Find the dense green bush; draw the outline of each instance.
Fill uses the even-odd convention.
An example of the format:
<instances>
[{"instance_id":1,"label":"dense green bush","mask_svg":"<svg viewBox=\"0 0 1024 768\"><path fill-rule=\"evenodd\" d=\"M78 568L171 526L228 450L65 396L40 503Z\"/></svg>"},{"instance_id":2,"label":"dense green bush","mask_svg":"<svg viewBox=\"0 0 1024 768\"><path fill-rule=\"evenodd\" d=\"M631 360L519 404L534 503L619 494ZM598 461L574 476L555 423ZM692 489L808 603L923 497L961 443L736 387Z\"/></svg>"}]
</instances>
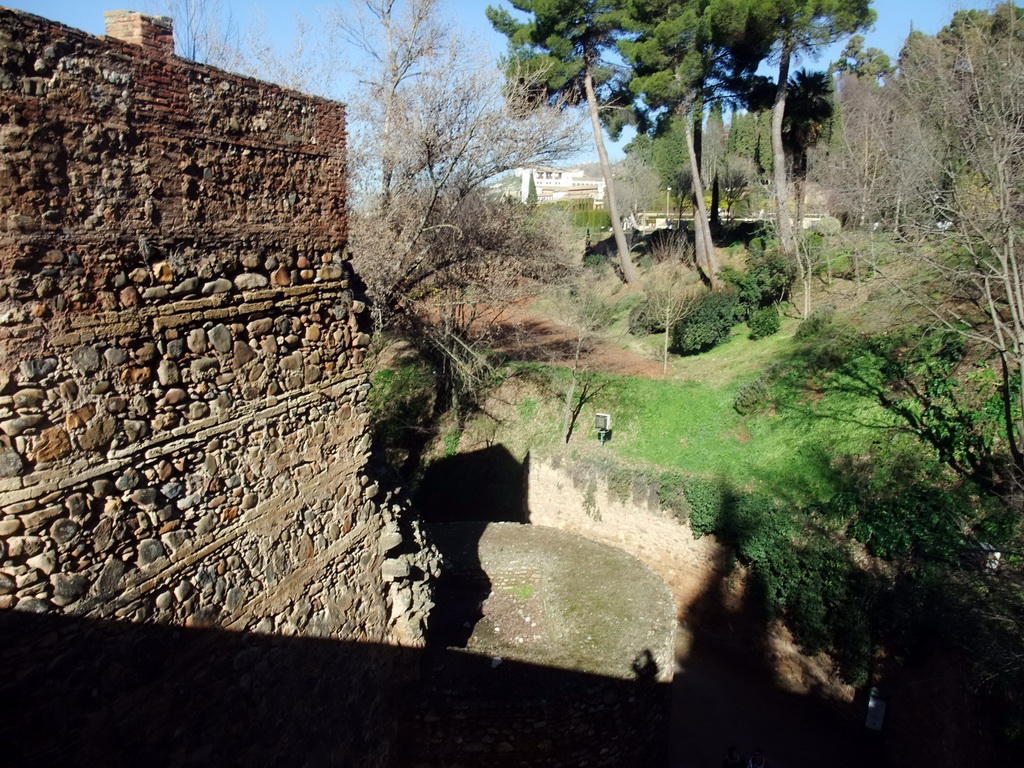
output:
<instances>
[{"instance_id":1,"label":"dense green bush","mask_svg":"<svg viewBox=\"0 0 1024 768\"><path fill-rule=\"evenodd\" d=\"M966 545L962 532L965 526L965 512L954 496L937 488L916 484L876 499L858 499L858 512L850 526L850 532L857 538L866 543L871 553L890 560L908 555L933 558L955 562L959 553Z\"/></svg>"},{"instance_id":2,"label":"dense green bush","mask_svg":"<svg viewBox=\"0 0 1024 768\"><path fill-rule=\"evenodd\" d=\"M798 530L791 511L778 505L774 500L761 494L737 493L727 497L719 522L718 533L735 546L741 558L748 562L765 565L774 562L786 552L792 550L792 541Z\"/></svg>"},{"instance_id":3,"label":"dense green bush","mask_svg":"<svg viewBox=\"0 0 1024 768\"><path fill-rule=\"evenodd\" d=\"M814 309L807 318L802 321L795 332L794 337L797 340L805 340L813 338L819 335L832 324L835 313L835 307L828 305L823 305Z\"/></svg>"},{"instance_id":4,"label":"dense green bush","mask_svg":"<svg viewBox=\"0 0 1024 768\"><path fill-rule=\"evenodd\" d=\"M719 518L725 499L725 493L720 484L705 479L692 479L685 483L684 491L687 505L689 509L689 521L694 535L698 538L716 532L719 522Z\"/></svg>"},{"instance_id":5,"label":"dense green bush","mask_svg":"<svg viewBox=\"0 0 1024 768\"><path fill-rule=\"evenodd\" d=\"M678 354L687 355L697 354L709 350L727 340L736 321L738 306L736 294L732 292L716 292L704 295L698 302L691 313L677 324L673 330L670 350Z\"/></svg>"},{"instance_id":6,"label":"dense green bush","mask_svg":"<svg viewBox=\"0 0 1024 768\"><path fill-rule=\"evenodd\" d=\"M584 266L597 272L603 271L611 266L611 262L607 254L591 250L584 255L583 262Z\"/></svg>"},{"instance_id":7,"label":"dense green bush","mask_svg":"<svg viewBox=\"0 0 1024 768\"><path fill-rule=\"evenodd\" d=\"M657 494L661 508L672 512L677 519L686 522L689 518L690 506L687 494L685 477L677 472L663 472L657 479Z\"/></svg>"},{"instance_id":8,"label":"dense green bush","mask_svg":"<svg viewBox=\"0 0 1024 768\"><path fill-rule=\"evenodd\" d=\"M766 251L761 248L753 248L753 242L747 258L747 270L743 271L728 267L723 268L721 275L724 282L735 289L741 309L738 315L741 320L747 319L759 309L773 305L785 300L795 279L795 274L791 266L776 250Z\"/></svg>"},{"instance_id":9,"label":"dense green bush","mask_svg":"<svg viewBox=\"0 0 1024 768\"><path fill-rule=\"evenodd\" d=\"M759 307L760 293L755 280L748 272L729 266L724 266L720 271L719 275L723 282L735 291L740 307L740 319L746 319L750 311Z\"/></svg>"},{"instance_id":10,"label":"dense green bush","mask_svg":"<svg viewBox=\"0 0 1024 768\"><path fill-rule=\"evenodd\" d=\"M628 319L629 332L635 336L640 337L664 332L664 324L657 313L651 311L650 301L644 299L635 305L630 311Z\"/></svg>"},{"instance_id":11,"label":"dense green bush","mask_svg":"<svg viewBox=\"0 0 1024 768\"><path fill-rule=\"evenodd\" d=\"M732 490L707 479L691 479L681 483L685 490L691 529L696 537L712 533L735 552L737 559L750 568L751 597L766 617L783 618L801 647L809 653L828 651L837 661L844 679L854 685L863 685L867 680L873 653L875 632L872 617L865 606L877 598L881 585L857 567L848 554L834 542L804 525L807 514L762 495Z\"/></svg>"},{"instance_id":12,"label":"dense green bush","mask_svg":"<svg viewBox=\"0 0 1024 768\"><path fill-rule=\"evenodd\" d=\"M740 415L745 415L761 408L773 400L772 384L790 371L789 367L780 361L772 361L761 373L757 379L745 383L739 387L733 401L733 407Z\"/></svg>"},{"instance_id":13,"label":"dense green bush","mask_svg":"<svg viewBox=\"0 0 1024 768\"><path fill-rule=\"evenodd\" d=\"M837 662L843 679L854 686L866 684L873 656L878 618L867 606L885 601L886 586L858 567L844 547L805 524L810 515L765 495L732 489L722 482L701 478L687 478L671 471L656 478L658 495L662 508L687 521L696 537L712 534L733 550L738 561L749 567L751 598L765 617L783 619L801 648L809 653L829 652ZM618 483L628 485L629 473Z\"/></svg>"},{"instance_id":14,"label":"dense green bush","mask_svg":"<svg viewBox=\"0 0 1024 768\"><path fill-rule=\"evenodd\" d=\"M838 662L844 678L850 685L861 686L867 682L871 664L875 633L866 606L878 593L880 585L854 564L850 556L832 542L818 538L796 552L797 570L794 574L789 603L786 608L787 623L798 643L809 653L830 652Z\"/></svg>"},{"instance_id":15,"label":"dense green bush","mask_svg":"<svg viewBox=\"0 0 1024 768\"><path fill-rule=\"evenodd\" d=\"M750 316L748 321L748 325L750 332L749 337L753 340L761 339L776 333L781 329L781 319L775 305L771 305L754 311Z\"/></svg>"},{"instance_id":16,"label":"dense green bush","mask_svg":"<svg viewBox=\"0 0 1024 768\"><path fill-rule=\"evenodd\" d=\"M761 408L770 399L770 389L768 383L759 378L741 385L734 398L733 407L740 415L745 415Z\"/></svg>"},{"instance_id":17,"label":"dense green bush","mask_svg":"<svg viewBox=\"0 0 1024 768\"><path fill-rule=\"evenodd\" d=\"M797 642L809 653L831 652L838 662L844 679L855 686L867 681L872 656L873 632L865 605L877 588L872 579L857 567L847 553L834 542L813 531L802 530L795 512L766 497L753 494L738 497L724 516L718 535L735 546L740 559L751 565L753 594L768 617L784 617ZM806 543L795 545L800 538Z\"/></svg>"}]
</instances>

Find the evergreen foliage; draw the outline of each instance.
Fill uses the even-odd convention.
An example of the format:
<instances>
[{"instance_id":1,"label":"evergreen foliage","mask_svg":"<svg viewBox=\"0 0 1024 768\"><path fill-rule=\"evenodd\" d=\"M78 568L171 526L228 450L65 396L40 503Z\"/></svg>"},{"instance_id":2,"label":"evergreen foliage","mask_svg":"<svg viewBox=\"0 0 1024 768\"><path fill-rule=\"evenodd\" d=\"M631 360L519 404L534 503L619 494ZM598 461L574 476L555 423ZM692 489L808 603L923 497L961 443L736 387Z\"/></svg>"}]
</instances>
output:
<instances>
[{"instance_id":1,"label":"evergreen foliage","mask_svg":"<svg viewBox=\"0 0 1024 768\"><path fill-rule=\"evenodd\" d=\"M707 293L697 303L690 314L677 323L673 330L670 350L680 355L692 355L707 351L727 340L736 322L739 306L736 294L730 291Z\"/></svg>"},{"instance_id":2,"label":"evergreen foliage","mask_svg":"<svg viewBox=\"0 0 1024 768\"><path fill-rule=\"evenodd\" d=\"M776 305L769 305L769 306L758 309L753 312L748 320L748 324L750 332L750 338L754 340L764 338L778 332L781 328L781 319Z\"/></svg>"},{"instance_id":3,"label":"evergreen foliage","mask_svg":"<svg viewBox=\"0 0 1024 768\"><path fill-rule=\"evenodd\" d=\"M611 220L608 212L602 209L589 209L587 210L579 210L574 213L573 220L575 226L581 228L586 228L595 233L609 228L611 224Z\"/></svg>"},{"instance_id":4,"label":"evergreen foliage","mask_svg":"<svg viewBox=\"0 0 1024 768\"><path fill-rule=\"evenodd\" d=\"M752 163L760 177L770 175L773 170L770 134L770 113L756 112L733 113L730 124L727 145L727 154L746 159Z\"/></svg>"},{"instance_id":5,"label":"evergreen foliage","mask_svg":"<svg viewBox=\"0 0 1024 768\"><path fill-rule=\"evenodd\" d=\"M600 120L629 114L627 109L598 109L610 106L626 107L630 101L619 68L603 59L621 38L626 16L620 0L508 0L512 7L526 15L526 20L520 20L503 8L487 7L486 14L493 27L509 39L509 76L519 77L516 66L535 76L538 86L536 100L573 106L586 103L591 119L595 143L606 188L606 197L622 274L627 283L636 283L639 277L630 255L623 231L616 200L615 186L605 147ZM620 125L612 127L614 133L622 129Z\"/></svg>"},{"instance_id":6,"label":"evergreen foliage","mask_svg":"<svg viewBox=\"0 0 1024 768\"><path fill-rule=\"evenodd\" d=\"M769 400L770 394L769 384L761 377L741 385L737 391L733 402L734 408L740 415L745 415L759 409Z\"/></svg>"},{"instance_id":7,"label":"evergreen foliage","mask_svg":"<svg viewBox=\"0 0 1024 768\"><path fill-rule=\"evenodd\" d=\"M776 249L764 250L759 238L755 238L748 254L748 268L745 272L731 268L723 269L723 281L736 291L740 307L739 320L747 320L760 309L782 302L787 297L795 277L792 265L786 261Z\"/></svg>"},{"instance_id":8,"label":"evergreen foliage","mask_svg":"<svg viewBox=\"0 0 1024 768\"><path fill-rule=\"evenodd\" d=\"M835 314L835 308L830 305L824 305L818 307L805 319L799 325L793 337L799 341L811 339L820 335L831 325Z\"/></svg>"},{"instance_id":9,"label":"evergreen foliage","mask_svg":"<svg viewBox=\"0 0 1024 768\"><path fill-rule=\"evenodd\" d=\"M641 337L663 332L665 330L658 313L652 311L650 303L643 299L631 308L628 318L629 331L632 335Z\"/></svg>"},{"instance_id":10,"label":"evergreen foliage","mask_svg":"<svg viewBox=\"0 0 1024 768\"><path fill-rule=\"evenodd\" d=\"M841 73L847 73L860 77L866 77L880 80L892 74L895 70L888 55L882 50L872 47L864 49L865 38L859 34L851 37L837 61L830 68Z\"/></svg>"}]
</instances>

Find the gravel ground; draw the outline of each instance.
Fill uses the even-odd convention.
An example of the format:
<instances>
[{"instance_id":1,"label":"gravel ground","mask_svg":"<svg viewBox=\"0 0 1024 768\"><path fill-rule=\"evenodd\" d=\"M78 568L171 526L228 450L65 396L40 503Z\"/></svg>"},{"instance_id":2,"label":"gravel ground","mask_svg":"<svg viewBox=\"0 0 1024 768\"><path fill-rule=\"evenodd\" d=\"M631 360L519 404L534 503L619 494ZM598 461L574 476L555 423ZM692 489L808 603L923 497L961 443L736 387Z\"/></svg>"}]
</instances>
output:
<instances>
[{"instance_id":1,"label":"gravel ground","mask_svg":"<svg viewBox=\"0 0 1024 768\"><path fill-rule=\"evenodd\" d=\"M644 564L620 550L549 528L502 523L485 525L437 524L430 526L430 536L441 544L448 566L469 574L482 568L491 583L477 592L483 600L482 615L474 624L465 648L477 654L628 680L652 674L651 662L657 665L658 679L669 680L672 672L675 614L674 602L665 584Z\"/></svg>"}]
</instances>

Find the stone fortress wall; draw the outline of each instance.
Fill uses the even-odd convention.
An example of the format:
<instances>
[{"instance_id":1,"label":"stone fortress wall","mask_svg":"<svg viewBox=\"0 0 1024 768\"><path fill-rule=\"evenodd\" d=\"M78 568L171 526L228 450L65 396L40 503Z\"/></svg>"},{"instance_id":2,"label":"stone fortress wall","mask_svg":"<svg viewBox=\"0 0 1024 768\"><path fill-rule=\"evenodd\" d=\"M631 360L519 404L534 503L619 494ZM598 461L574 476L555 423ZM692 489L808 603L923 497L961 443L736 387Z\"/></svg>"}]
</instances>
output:
<instances>
[{"instance_id":1,"label":"stone fortress wall","mask_svg":"<svg viewBox=\"0 0 1024 768\"><path fill-rule=\"evenodd\" d=\"M0 652L1 687L25 708L0 728L8 756L38 754L27 719L44 719L49 697L90 708L112 728L126 712L104 714L103 684L128 692L181 669L127 670L108 658L100 685L78 658L58 688L29 703L24 696L54 679L34 672L48 653L53 663L91 627L109 645L125 634L110 627L179 628L170 635L142 635L154 647L232 629L253 637L329 638L379 648L420 644L428 602L422 541L372 475L363 355L369 342L367 313L346 253L345 107L177 58L169 20L120 11L107 15L107 38L98 38L22 12L0 9L0 607L7 638ZM391 698L413 657L363 652L331 660L355 719L335 733L331 763L385 764L395 726ZM210 764L218 747L199 738L182 743L170 726L133 736L122 763L131 765L148 747L180 750L178 763ZM231 646L233 678L250 695L261 679L258 658ZM71 757L85 723L73 720L51 754ZM118 764L118 746L81 764ZM312 707L336 706L337 698L311 703ZM302 765L295 747L287 764Z\"/></svg>"},{"instance_id":2,"label":"stone fortress wall","mask_svg":"<svg viewBox=\"0 0 1024 768\"><path fill-rule=\"evenodd\" d=\"M128 12L107 13L107 36L101 39L25 13L0 9L0 763L78 766L213 765L373 766L447 764L454 748L464 763L638 764L660 743L665 687L529 665L518 671L534 690L565 689L567 697L546 714L532 698L484 696L452 707L447 731L419 725L420 740L410 739L410 714L455 670L465 668L467 680L492 679L490 659L422 645L440 560L398 498L379 482L372 453L363 358L370 340L368 311L347 256L345 107L175 57L171 21ZM571 757L558 731L565 722L575 735Z\"/></svg>"}]
</instances>

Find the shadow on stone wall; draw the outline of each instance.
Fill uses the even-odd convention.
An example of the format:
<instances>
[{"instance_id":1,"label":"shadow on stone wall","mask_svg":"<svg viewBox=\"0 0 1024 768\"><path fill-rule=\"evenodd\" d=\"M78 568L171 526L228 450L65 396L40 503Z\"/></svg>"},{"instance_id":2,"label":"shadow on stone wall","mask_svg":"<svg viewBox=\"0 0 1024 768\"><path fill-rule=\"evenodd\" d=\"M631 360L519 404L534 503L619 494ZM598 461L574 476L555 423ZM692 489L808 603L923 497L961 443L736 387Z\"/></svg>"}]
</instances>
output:
<instances>
[{"instance_id":1,"label":"shadow on stone wall","mask_svg":"<svg viewBox=\"0 0 1024 768\"><path fill-rule=\"evenodd\" d=\"M491 591L491 583L481 565L477 548L479 539L489 522L526 522L524 480L524 468L504 446L498 445L467 453L444 457L430 464L412 500L419 516L427 525L426 532L433 545L438 548L445 566L434 586L433 600L435 605L427 632L427 646L442 648L465 648L477 622L482 618L482 606ZM438 535L438 531L431 532L430 523L468 523L459 535Z\"/></svg>"},{"instance_id":2,"label":"shadow on stone wall","mask_svg":"<svg viewBox=\"0 0 1024 768\"><path fill-rule=\"evenodd\" d=\"M490 659L453 651L431 650L431 664L444 668L448 686L418 690L418 675L428 656L426 651L368 644L127 623L7 611L1 613L0 732L4 764L80 766L327 766L454 765L452 755L464 755L466 765L545 765L556 758L564 764L619 765L598 759L599 748L617 741L637 755L636 728L643 729L646 697L629 714L603 705L605 699L629 703L642 684L511 662L492 669ZM430 708L454 692L469 714L458 721L430 715ZM380 699L378 687L386 686L391 695ZM621 728L608 718L627 716ZM440 708L451 715L451 701Z\"/></svg>"},{"instance_id":3,"label":"shadow on stone wall","mask_svg":"<svg viewBox=\"0 0 1024 768\"><path fill-rule=\"evenodd\" d=\"M483 604L491 592L492 584L482 565L479 554L479 542L488 522L470 522L459 526L443 525L429 525L424 529L427 537L440 553L444 567L434 585L433 598L434 605L426 635L427 647L441 649L466 647L476 625L483 616Z\"/></svg>"},{"instance_id":4,"label":"shadow on stone wall","mask_svg":"<svg viewBox=\"0 0 1024 768\"><path fill-rule=\"evenodd\" d=\"M523 465L503 446L496 445L472 452L445 457L432 463L426 471L414 499L414 504L425 522L466 522L473 521L526 523Z\"/></svg>"}]
</instances>

